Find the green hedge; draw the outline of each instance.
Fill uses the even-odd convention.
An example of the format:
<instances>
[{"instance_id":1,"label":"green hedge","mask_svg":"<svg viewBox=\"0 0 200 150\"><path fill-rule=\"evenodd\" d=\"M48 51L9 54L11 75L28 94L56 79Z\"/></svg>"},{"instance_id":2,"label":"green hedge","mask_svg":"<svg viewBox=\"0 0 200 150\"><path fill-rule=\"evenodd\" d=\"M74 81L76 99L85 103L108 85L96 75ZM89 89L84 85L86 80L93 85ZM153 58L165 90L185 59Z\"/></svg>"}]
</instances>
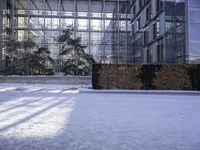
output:
<instances>
[{"instance_id":1,"label":"green hedge","mask_svg":"<svg viewBox=\"0 0 200 150\"><path fill-rule=\"evenodd\" d=\"M129 65L99 64L94 64L92 71L92 84L94 89L145 89L176 90L200 90L200 65L141 65L137 64Z\"/></svg>"}]
</instances>

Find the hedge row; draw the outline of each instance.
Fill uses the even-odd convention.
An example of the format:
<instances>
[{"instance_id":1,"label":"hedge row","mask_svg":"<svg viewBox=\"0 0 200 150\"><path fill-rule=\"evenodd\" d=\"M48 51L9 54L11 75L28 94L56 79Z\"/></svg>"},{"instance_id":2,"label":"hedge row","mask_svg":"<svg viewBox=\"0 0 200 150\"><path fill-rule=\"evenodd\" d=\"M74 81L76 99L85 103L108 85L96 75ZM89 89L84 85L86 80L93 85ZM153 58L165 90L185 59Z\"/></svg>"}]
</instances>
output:
<instances>
[{"instance_id":1,"label":"hedge row","mask_svg":"<svg viewBox=\"0 0 200 150\"><path fill-rule=\"evenodd\" d=\"M123 65L103 64L94 64L92 71L92 84L94 89L145 89L176 90L200 90L200 65L141 65L137 64L131 65Z\"/></svg>"}]
</instances>

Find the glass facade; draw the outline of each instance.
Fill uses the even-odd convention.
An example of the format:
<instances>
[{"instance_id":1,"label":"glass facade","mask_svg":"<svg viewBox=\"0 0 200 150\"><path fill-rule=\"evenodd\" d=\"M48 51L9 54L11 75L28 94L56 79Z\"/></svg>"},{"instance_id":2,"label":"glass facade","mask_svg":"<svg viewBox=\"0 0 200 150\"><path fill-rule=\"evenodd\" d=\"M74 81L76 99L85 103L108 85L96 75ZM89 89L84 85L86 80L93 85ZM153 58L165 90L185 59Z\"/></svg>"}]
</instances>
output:
<instances>
[{"instance_id":1,"label":"glass facade","mask_svg":"<svg viewBox=\"0 0 200 150\"><path fill-rule=\"evenodd\" d=\"M152 1L144 0L136 0L132 1L131 8L133 16L132 21L132 27L133 43L134 59L135 63L151 63L155 64L160 63L184 63L185 57L185 5L184 1L178 0L150 0Z\"/></svg>"},{"instance_id":2,"label":"glass facade","mask_svg":"<svg viewBox=\"0 0 200 150\"><path fill-rule=\"evenodd\" d=\"M85 52L92 54L95 59L98 63L150 63L154 64L161 63L177 64L190 63L200 63L200 0L0 0L0 25L1 39L8 36L20 41L26 40L30 38L34 39L38 46L44 44L48 44L53 58L58 63L60 46L56 41L55 38L60 35L63 29L67 26L74 26L74 30L73 37L82 37L82 44L86 46ZM6 52L3 47L3 43L0 41L0 58L1 64L0 69L5 63Z\"/></svg>"},{"instance_id":3,"label":"glass facade","mask_svg":"<svg viewBox=\"0 0 200 150\"><path fill-rule=\"evenodd\" d=\"M178 0L170 1L172 0L167 0L164 2L165 14L165 30L164 37L165 45L164 43L165 55L165 63L176 63L181 64L185 63L185 19L185 0Z\"/></svg>"},{"instance_id":4,"label":"glass facade","mask_svg":"<svg viewBox=\"0 0 200 150\"><path fill-rule=\"evenodd\" d=\"M193 63L200 63L200 29L198 28L200 24L200 0L131 0L131 12L133 17L131 23L132 21L132 28L134 59L134 63L151 63L155 64L160 63L176 64Z\"/></svg>"},{"instance_id":5,"label":"glass facade","mask_svg":"<svg viewBox=\"0 0 200 150\"><path fill-rule=\"evenodd\" d=\"M200 1L198 0L189 0L188 3L188 36L189 43L188 44L188 62L191 63L200 63L200 27Z\"/></svg>"},{"instance_id":6,"label":"glass facade","mask_svg":"<svg viewBox=\"0 0 200 150\"><path fill-rule=\"evenodd\" d=\"M95 59L98 63L128 63L132 61L132 58L130 56L131 52L131 30L130 21L129 2L125 0L53 0L2 0L5 2L1 2L6 6L3 10L7 10L5 8L10 6L9 12L3 17L4 21L3 25L6 26L7 25L10 31L9 31L8 35L20 41L25 40L32 38L38 46L45 44L49 44L48 45L51 51L52 56L55 61L59 58L59 51L60 45L56 42L55 38L60 35L63 29L67 26L73 26L74 30L73 37L82 37L82 44L88 47L84 50L88 53L92 54ZM3 28L4 32L7 29Z\"/></svg>"}]
</instances>

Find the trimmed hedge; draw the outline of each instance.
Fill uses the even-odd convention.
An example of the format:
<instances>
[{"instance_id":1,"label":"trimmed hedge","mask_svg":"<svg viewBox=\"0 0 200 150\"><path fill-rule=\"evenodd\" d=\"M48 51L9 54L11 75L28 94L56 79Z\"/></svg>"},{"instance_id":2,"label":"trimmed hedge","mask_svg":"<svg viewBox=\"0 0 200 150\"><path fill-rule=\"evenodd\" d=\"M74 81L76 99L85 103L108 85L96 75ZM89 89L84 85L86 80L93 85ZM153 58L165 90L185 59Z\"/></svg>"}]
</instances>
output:
<instances>
[{"instance_id":1,"label":"trimmed hedge","mask_svg":"<svg viewBox=\"0 0 200 150\"><path fill-rule=\"evenodd\" d=\"M119 64L121 65L113 64L94 64L92 68L92 85L94 89L149 89L172 90L200 90L200 65L146 65L132 64L134 65L126 64Z\"/></svg>"}]
</instances>

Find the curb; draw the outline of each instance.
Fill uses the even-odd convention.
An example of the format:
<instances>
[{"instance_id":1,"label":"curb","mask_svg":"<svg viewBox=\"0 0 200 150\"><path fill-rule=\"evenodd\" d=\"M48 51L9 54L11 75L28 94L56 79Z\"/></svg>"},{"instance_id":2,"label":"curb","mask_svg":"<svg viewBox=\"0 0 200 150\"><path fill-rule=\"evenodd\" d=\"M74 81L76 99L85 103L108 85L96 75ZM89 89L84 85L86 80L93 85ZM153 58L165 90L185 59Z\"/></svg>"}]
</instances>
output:
<instances>
[{"instance_id":1,"label":"curb","mask_svg":"<svg viewBox=\"0 0 200 150\"><path fill-rule=\"evenodd\" d=\"M151 95L178 95L193 96L200 96L200 91L169 91L163 90L165 91L148 90L144 91L130 90L98 90L88 89L90 90L78 89L81 91L78 93L87 93L102 94L136 94Z\"/></svg>"}]
</instances>

